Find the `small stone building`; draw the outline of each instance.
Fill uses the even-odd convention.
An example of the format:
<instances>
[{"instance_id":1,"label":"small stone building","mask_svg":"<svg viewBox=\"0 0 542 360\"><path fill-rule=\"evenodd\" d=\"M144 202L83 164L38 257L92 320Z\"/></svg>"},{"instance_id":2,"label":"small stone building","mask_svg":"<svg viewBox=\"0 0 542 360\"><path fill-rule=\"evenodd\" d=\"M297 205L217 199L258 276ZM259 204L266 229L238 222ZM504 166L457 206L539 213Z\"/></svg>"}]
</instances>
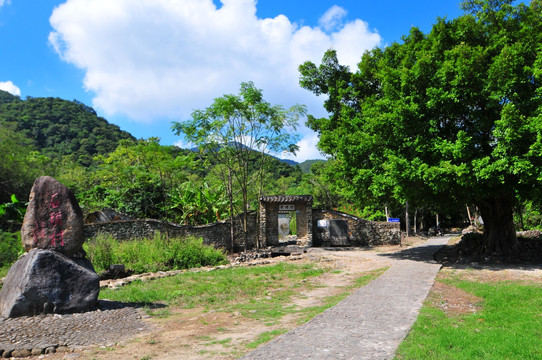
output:
<instances>
[{"instance_id":1,"label":"small stone building","mask_svg":"<svg viewBox=\"0 0 542 360\"><path fill-rule=\"evenodd\" d=\"M310 195L290 195L286 196L264 196L260 198L260 245L263 247L280 245L281 231L281 226L279 226L279 218L283 215L293 214L289 219L295 218L295 222L297 241L297 245L302 246L312 246L312 211L313 197ZM281 225L287 223L281 221Z\"/></svg>"}]
</instances>

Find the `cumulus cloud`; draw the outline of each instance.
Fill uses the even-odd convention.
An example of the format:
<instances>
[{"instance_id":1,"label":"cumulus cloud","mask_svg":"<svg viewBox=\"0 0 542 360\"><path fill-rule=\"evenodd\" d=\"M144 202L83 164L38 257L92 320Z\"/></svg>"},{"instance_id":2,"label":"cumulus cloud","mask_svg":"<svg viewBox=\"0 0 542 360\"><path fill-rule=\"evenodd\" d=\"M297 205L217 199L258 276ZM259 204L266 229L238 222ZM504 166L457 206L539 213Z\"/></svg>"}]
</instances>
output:
<instances>
[{"instance_id":1,"label":"cumulus cloud","mask_svg":"<svg viewBox=\"0 0 542 360\"><path fill-rule=\"evenodd\" d=\"M318 142L318 135L312 131L308 131L303 137L297 144L299 148L295 155L289 154L282 154L282 158L294 160L298 162L302 162L306 160L321 159L323 158L323 154L318 150L316 146Z\"/></svg>"},{"instance_id":2,"label":"cumulus cloud","mask_svg":"<svg viewBox=\"0 0 542 360\"><path fill-rule=\"evenodd\" d=\"M227 93L237 93L241 81L254 81L257 87L263 89L265 100L286 106L300 103L321 108L322 99L318 99L298 85L298 65L308 60L318 63L326 50L332 47L337 50L340 61L354 68L365 50L380 44L381 36L369 30L367 24L360 20L343 23L344 9L335 6L325 13L317 27L299 26L283 15L272 18L257 18L255 0L222 0L222 6L218 9L211 0L68 0L53 10L50 21L54 30L49 35L50 43L62 59L85 71L84 87L94 95L93 105L109 115L125 115L137 121L151 122L160 119L182 119L188 117L193 110L209 106L213 99Z\"/></svg>"},{"instance_id":3,"label":"cumulus cloud","mask_svg":"<svg viewBox=\"0 0 542 360\"><path fill-rule=\"evenodd\" d=\"M12 81L8 81L4 82L0 82L0 90L2 90L8 92L13 95L18 96L22 95L21 94L21 92L19 88L15 85L14 85Z\"/></svg>"},{"instance_id":4,"label":"cumulus cloud","mask_svg":"<svg viewBox=\"0 0 542 360\"><path fill-rule=\"evenodd\" d=\"M339 27L343 24L343 18L347 15L347 11L343 8L339 6L334 5L324 13L324 15L319 19L319 23L322 28L326 31L330 31L335 29Z\"/></svg>"}]
</instances>

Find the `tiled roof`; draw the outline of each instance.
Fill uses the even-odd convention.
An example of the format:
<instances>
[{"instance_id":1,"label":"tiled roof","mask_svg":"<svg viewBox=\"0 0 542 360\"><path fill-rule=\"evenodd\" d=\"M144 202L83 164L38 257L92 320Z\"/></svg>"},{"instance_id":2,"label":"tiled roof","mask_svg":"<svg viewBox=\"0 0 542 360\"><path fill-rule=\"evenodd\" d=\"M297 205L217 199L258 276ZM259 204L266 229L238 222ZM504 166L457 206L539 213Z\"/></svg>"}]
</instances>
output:
<instances>
[{"instance_id":1,"label":"tiled roof","mask_svg":"<svg viewBox=\"0 0 542 360\"><path fill-rule=\"evenodd\" d=\"M313 201L313 196L311 195L277 195L275 196L263 196L260 198L260 202L267 203L312 203Z\"/></svg>"}]
</instances>

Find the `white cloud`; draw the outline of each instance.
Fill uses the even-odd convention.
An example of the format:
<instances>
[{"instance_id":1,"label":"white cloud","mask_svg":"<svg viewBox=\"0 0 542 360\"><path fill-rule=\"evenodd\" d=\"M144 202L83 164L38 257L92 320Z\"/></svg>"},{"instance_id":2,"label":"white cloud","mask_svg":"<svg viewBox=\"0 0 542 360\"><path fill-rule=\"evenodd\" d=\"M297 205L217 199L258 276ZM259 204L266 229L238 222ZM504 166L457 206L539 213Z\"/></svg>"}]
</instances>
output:
<instances>
[{"instance_id":1,"label":"white cloud","mask_svg":"<svg viewBox=\"0 0 542 360\"><path fill-rule=\"evenodd\" d=\"M193 144L192 144L188 142L183 139L176 141L173 145L178 147L182 149L189 149L193 147Z\"/></svg>"},{"instance_id":2,"label":"white cloud","mask_svg":"<svg viewBox=\"0 0 542 360\"><path fill-rule=\"evenodd\" d=\"M316 146L318 142L318 135L315 133L309 130L301 140L297 144L299 148L295 155L289 154L283 154L282 158L294 160L298 162L302 162L306 160L320 159L324 159L325 157L317 148Z\"/></svg>"},{"instance_id":3,"label":"white cloud","mask_svg":"<svg viewBox=\"0 0 542 360\"><path fill-rule=\"evenodd\" d=\"M324 14L319 20L320 25L325 31L329 31L334 30L339 27L343 24L343 18L347 15L347 11L343 8L339 6L334 5L324 13Z\"/></svg>"},{"instance_id":4,"label":"white cloud","mask_svg":"<svg viewBox=\"0 0 542 360\"><path fill-rule=\"evenodd\" d=\"M12 81L7 81L5 82L0 82L0 90L3 90L12 94L12 95L19 96L21 95L21 92L19 88L15 85L14 85Z\"/></svg>"},{"instance_id":5,"label":"white cloud","mask_svg":"<svg viewBox=\"0 0 542 360\"><path fill-rule=\"evenodd\" d=\"M11 4L11 0L0 0L0 7L4 6L2 5L7 5Z\"/></svg>"},{"instance_id":6,"label":"white cloud","mask_svg":"<svg viewBox=\"0 0 542 360\"><path fill-rule=\"evenodd\" d=\"M209 106L213 99L227 93L237 93L241 81L254 81L257 87L263 89L266 101L288 107L296 103L307 104L310 114L322 109L322 99L299 87L298 65L308 60L319 63L325 51L332 47L337 50L340 61L354 68L365 50L380 44L381 37L368 29L367 24L359 20L342 24L341 8L333 7L327 12L322 24L336 26L331 33L324 33L320 27L300 27L283 15L264 19L256 17L256 0L222 0L222 6L218 10L211 0L68 0L53 11L50 22L54 30L49 36L50 43L62 59L85 71L84 87L94 95L93 105L109 115L125 115L137 121L151 122L160 119L186 119L193 110Z\"/></svg>"}]
</instances>

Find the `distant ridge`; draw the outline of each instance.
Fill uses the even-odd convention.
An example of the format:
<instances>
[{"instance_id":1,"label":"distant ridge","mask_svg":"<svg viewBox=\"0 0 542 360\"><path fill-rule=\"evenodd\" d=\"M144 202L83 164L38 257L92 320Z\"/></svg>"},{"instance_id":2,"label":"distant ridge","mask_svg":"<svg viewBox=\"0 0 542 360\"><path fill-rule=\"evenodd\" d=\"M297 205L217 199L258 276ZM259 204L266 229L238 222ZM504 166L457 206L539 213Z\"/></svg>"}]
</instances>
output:
<instances>
[{"instance_id":1,"label":"distant ridge","mask_svg":"<svg viewBox=\"0 0 542 360\"><path fill-rule=\"evenodd\" d=\"M67 155L72 156L74 161L86 166L90 164L94 156L100 154L106 154L114 150L122 139L136 139L129 133L122 130L116 125L109 123L104 117L99 117L94 109L76 100L70 101L59 98L28 97L23 100L4 91L0 90L0 128L4 127L12 129L28 138L41 153L52 158L62 157Z\"/></svg>"}]
</instances>

